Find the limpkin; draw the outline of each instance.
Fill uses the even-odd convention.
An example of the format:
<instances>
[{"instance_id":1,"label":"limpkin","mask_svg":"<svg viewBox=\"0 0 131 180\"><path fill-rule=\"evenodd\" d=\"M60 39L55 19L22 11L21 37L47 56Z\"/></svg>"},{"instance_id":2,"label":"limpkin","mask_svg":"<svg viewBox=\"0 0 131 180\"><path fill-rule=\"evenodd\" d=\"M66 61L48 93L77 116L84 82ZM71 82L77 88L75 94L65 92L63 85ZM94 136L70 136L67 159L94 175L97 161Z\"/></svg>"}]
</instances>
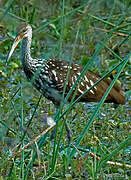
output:
<instances>
[{"instance_id":1,"label":"limpkin","mask_svg":"<svg viewBox=\"0 0 131 180\"><path fill-rule=\"evenodd\" d=\"M65 92L65 97L79 76L83 68L82 66L75 63L71 63L60 60L53 59L53 58L48 60L36 58L32 58L31 55L30 51L32 36L32 30L31 26L28 24L18 28L20 29L18 32L11 49L8 55L7 60L10 58L14 50L20 41L22 40L21 49L21 60L23 68L28 80L32 81L33 84L36 89L45 97L50 100L58 107L63 100L63 90L65 83L67 75L68 70L70 69L68 80ZM107 89L111 82L111 81L107 78L103 80L87 93L79 100L82 102L99 102ZM88 89L97 81L101 78L101 76L89 70L88 70L84 76L82 80L77 86L77 92L75 96L75 100L77 98ZM125 104L125 96L123 90L116 84L115 84L108 95L105 101L106 102L112 102L116 104ZM70 102L74 93L75 89L74 90L68 100L68 102Z\"/></svg>"}]
</instances>

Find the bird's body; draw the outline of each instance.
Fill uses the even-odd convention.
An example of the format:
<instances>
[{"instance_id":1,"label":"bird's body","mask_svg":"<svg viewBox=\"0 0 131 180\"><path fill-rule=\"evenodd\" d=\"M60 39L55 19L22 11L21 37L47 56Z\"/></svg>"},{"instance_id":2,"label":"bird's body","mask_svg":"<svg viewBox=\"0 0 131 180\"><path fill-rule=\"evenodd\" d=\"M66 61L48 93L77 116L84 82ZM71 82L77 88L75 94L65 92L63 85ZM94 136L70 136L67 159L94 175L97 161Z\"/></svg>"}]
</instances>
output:
<instances>
[{"instance_id":1,"label":"bird's body","mask_svg":"<svg viewBox=\"0 0 131 180\"><path fill-rule=\"evenodd\" d=\"M83 68L82 66L75 63L71 63L54 59L45 60L43 59L34 59L31 57L30 50L32 35L32 29L30 25L27 25L22 28L21 29L17 36L10 52L8 56L8 60L10 58L14 50L18 43L22 40L21 55L21 59L24 71L27 77L33 84L39 92L43 94L46 98L50 100L57 106L59 106L62 100L63 101L64 100L62 95L65 84L67 78L67 83L65 93L65 97L67 93L68 93L75 82L80 75ZM104 94L106 90L109 86L111 82L110 80L106 79L104 79L81 98L80 101L85 102L99 102ZM80 83L77 84L68 100L70 102L74 93L77 87L77 89L75 99L77 98L93 85L97 81L102 77L94 72L88 71L87 72L83 77ZM106 102L112 102L118 104L125 104L125 96L123 91L118 85L114 85L107 97L105 101ZM69 76L67 77L67 74L69 70Z\"/></svg>"}]
</instances>

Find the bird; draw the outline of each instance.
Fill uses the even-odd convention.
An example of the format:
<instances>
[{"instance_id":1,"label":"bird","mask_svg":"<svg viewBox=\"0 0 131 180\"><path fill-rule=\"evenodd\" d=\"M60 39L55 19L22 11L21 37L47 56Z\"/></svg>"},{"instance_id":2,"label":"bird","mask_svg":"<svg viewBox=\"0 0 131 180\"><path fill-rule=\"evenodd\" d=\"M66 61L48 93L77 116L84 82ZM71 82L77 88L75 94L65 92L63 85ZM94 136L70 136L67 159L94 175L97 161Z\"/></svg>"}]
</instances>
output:
<instances>
[{"instance_id":1,"label":"bird","mask_svg":"<svg viewBox=\"0 0 131 180\"><path fill-rule=\"evenodd\" d=\"M10 59L15 49L21 40L21 62L26 76L28 80L32 82L33 86L47 99L52 101L56 108L59 108L61 103L64 102L64 99L80 75L84 67L81 65L74 62L70 63L69 61L59 60L54 58L46 59L36 58L32 58L31 53L32 32L32 28L30 24L22 24L17 32L17 34L13 44L8 54L6 62ZM76 99L93 85L102 77L98 74L92 71L88 70L80 81L73 90L71 94L66 103L70 103L75 92L74 100ZM99 102L103 96L112 81L107 78L105 78L95 86L91 89L83 96L81 98L78 102ZM111 90L106 98L105 102L110 103L121 104L125 104L125 96L124 92L121 87L116 83ZM63 95L63 91L66 82L66 86L64 96ZM69 77L66 76L69 71Z\"/></svg>"}]
</instances>

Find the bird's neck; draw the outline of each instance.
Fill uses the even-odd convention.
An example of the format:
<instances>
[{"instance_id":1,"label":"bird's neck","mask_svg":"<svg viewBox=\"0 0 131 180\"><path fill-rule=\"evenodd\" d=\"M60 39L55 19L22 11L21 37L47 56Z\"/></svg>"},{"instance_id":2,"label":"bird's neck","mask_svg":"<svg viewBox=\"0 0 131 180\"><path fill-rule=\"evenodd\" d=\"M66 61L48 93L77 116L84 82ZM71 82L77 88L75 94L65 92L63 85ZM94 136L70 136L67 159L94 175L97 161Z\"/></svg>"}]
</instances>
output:
<instances>
[{"instance_id":1,"label":"bird's neck","mask_svg":"<svg viewBox=\"0 0 131 180\"><path fill-rule=\"evenodd\" d=\"M27 37L22 40L21 49L21 59L23 66L25 66L31 58L30 50L31 44L31 37Z\"/></svg>"}]
</instances>

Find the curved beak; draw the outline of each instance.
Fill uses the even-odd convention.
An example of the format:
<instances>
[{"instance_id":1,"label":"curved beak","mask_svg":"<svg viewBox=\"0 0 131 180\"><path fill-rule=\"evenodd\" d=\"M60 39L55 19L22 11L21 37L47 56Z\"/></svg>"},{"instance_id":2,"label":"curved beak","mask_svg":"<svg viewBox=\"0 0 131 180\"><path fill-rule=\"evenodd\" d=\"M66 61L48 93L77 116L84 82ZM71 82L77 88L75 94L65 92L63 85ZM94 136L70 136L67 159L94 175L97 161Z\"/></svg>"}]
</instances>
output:
<instances>
[{"instance_id":1,"label":"curved beak","mask_svg":"<svg viewBox=\"0 0 131 180\"><path fill-rule=\"evenodd\" d=\"M8 55L6 59L6 65L8 60L9 60L13 53L15 49L21 40L23 39L24 35L20 35L22 34L18 35L15 39L10 51L9 51Z\"/></svg>"}]
</instances>

